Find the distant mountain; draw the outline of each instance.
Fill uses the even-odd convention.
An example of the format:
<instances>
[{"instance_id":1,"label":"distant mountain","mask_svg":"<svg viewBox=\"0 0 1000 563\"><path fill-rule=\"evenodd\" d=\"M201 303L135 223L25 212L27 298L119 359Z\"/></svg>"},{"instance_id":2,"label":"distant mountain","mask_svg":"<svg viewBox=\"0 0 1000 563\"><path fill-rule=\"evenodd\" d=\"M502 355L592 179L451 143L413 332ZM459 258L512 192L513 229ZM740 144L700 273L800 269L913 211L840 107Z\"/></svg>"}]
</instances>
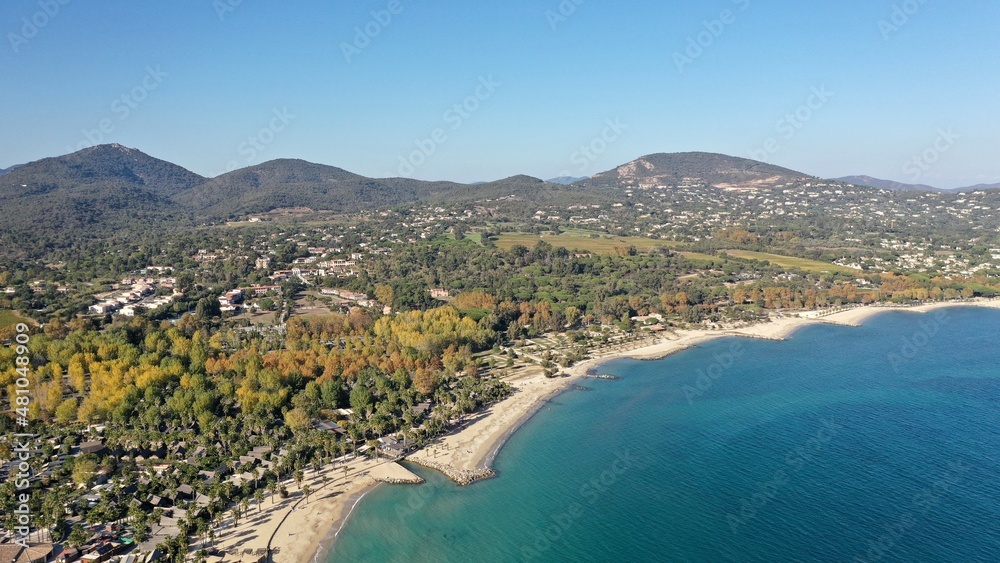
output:
<instances>
[{"instance_id":1,"label":"distant mountain","mask_svg":"<svg viewBox=\"0 0 1000 563\"><path fill-rule=\"evenodd\" d=\"M35 189L49 190L107 182L117 182L142 188L158 196L170 197L205 181L203 177L174 164L147 155L138 150L115 144L90 147L65 156L44 159L17 167L5 174L5 181L11 182L14 174L33 180Z\"/></svg>"},{"instance_id":2,"label":"distant mountain","mask_svg":"<svg viewBox=\"0 0 1000 563\"><path fill-rule=\"evenodd\" d=\"M625 190L655 186L712 186L725 189L749 190L817 180L806 174L761 162L718 154L698 152L647 155L609 171L585 179L564 177L548 181L522 175L481 183L430 182L404 178L368 178L340 168L293 159L274 160L207 179L181 167L117 144L96 146L63 156L45 159L7 169L0 176L0 206L5 216L0 225L0 254L40 254L34 250L59 248L72 250L81 244L98 245L112 237L129 240L139 232L238 218L293 207L347 214L413 204L471 203L490 213L520 213L531 217L543 206L566 210L576 205L623 203L628 200ZM868 177L857 176L837 179L852 184L900 189L934 188L886 182ZM966 190L998 188L994 185L980 185Z\"/></svg>"},{"instance_id":3,"label":"distant mountain","mask_svg":"<svg viewBox=\"0 0 1000 563\"><path fill-rule=\"evenodd\" d=\"M0 176L2 176L9 172L23 165L15 165L4 169L0 169Z\"/></svg>"},{"instance_id":4,"label":"distant mountain","mask_svg":"<svg viewBox=\"0 0 1000 563\"><path fill-rule=\"evenodd\" d=\"M454 184L445 191L436 193L424 199L428 201L457 201L485 203L489 201L504 200L508 202L521 202L525 205L548 204L553 203L567 206L586 203L610 203L614 198L608 190L578 185L569 185L547 182L537 178L525 175L516 175L503 179L474 185L468 184Z\"/></svg>"},{"instance_id":5,"label":"distant mountain","mask_svg":"<svg viewBox=\"0 0 1000 563\"><path fill-rule=\"evenodd\" d=\"M537 178L521 175L490 182L463 184L451 182L433 182L402 178L367 178L339 168L290 159L282 159L267 162L218 176L178 195L174 200L189 209L199 217L210 220L229 219L280 208L300 207L339 213L351 213L420 202L431 203L446 203L460 201L477 202L512 197L518 200L540 202L559 200L568 202L593 196L603 201L608 198L578 188L545 182Z\"/></svg>"},{"instance_id":6,"label":"distant mountain","mask_svg":"<svg viewBox=\"0 0 1000 563\"><path fill-rule=\"evenodd\" d=\"M910 184L875 178L874 177L861 175L862 176L849 176L832 179L835 181L843 182L861 186L866 186L897 191L915 191L940 192L941 190L932 186L920 184Z\"/></svg>"},{"instance_id":7,"label":"distant mountain","mask_svg":"<svg viewBox=\"0 0 1000 563\"><path fill-rule=\"evenodd\" d=\"M0 177L0 207L4 212L4 220L0 226L0 243L14 245L12 249L44 243L56 244L69 243L74 238L95 238L133 227L147 229L162 220L175 222L184 218L187 213L169 198L204 182L204 178L178 166L149 156L137 150L117 145L102 145L89 148L64 156L44 159L19 166Z\"/></svg>"},{"instance_id":8,"label":"distant mountain","mask_svg":"<svg viewBox=\"0 0 1000 563\"><path fill-rule=\"evenodd\" d=\"M547 182L557 184L561 184L565 185L572 184L586 179L589 177L579 177L563 176L558 177L547 180Z\"/></svg>"},{"instance_id":9,"label":"distant mountain","mask_svg":"<svg viewBox=\"0 0 1000 563\"><path fill-rule=\"evenodd\" d=\"M684 184L705 184L722 188L748 188L767 187L795 181L807 181L815 178L806 174L753 160L713 153L695 152L663 153L647 155L609 171L595 175L579 184L600 185L614 184L620 186L649 184L669 186Z\"/></svg>"},{"instance_id":10,"label":"distant mountain","mask_svg":"<svg viewBox=\"0 0 1000 563\"><path fill-rule=\"evenodd\" d=\"M412 202L459 184L444 182L425 182L403 178L373 179L352 173L340 168L293 159L279 159L227 173L207 181L177 196L175 200L202 216L209 218L229 218L252 213L260 213L279 208L299 207L340 212L351 212Z\"/></svg>"},{"instance_id":11,"label":"distant mountain","mask_svg":"<svg viewBox=\"0 0 1000 563\"><path fill-rule=\"evenodd\" d=\"M896 191L921 191L941 193L959 193L983 190L991 190L1000 189L1000 184L980 184L972 186L962 187L950 189L943 189L921 184L910 184L875 178L874 177L861 175L862 176L849 176L833 179L833 180L861 186L868 186Z\"/></svg>"},{"instance_id":12,"label":"distant mountain","mask_svg":"<svg viewBox=\"0 0 1000 563\"><path fill-rule=\"evenodd\" d=\"M972 186L961 188L956 189L955 191L964 192L969 192L983 190L995 190L1000 189L1000 182L995 184L980 184Z\"/></svg>"}]
</instances>

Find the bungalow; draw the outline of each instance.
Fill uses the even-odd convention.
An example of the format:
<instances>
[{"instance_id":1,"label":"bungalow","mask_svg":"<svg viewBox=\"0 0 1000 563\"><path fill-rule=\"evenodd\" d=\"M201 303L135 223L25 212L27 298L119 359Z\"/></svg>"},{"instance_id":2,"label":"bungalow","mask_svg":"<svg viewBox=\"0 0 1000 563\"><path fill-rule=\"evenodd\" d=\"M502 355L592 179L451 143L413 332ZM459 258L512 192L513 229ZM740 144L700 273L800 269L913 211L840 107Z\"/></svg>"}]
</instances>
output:
<instances>
[{"instance_id":1,"label":"bungalow","mask_svg":"<svg viewBox=\"0 0 1000 563\"><path fill-rule=\"evenodd\" d=\"M146 503L150 506L154 508L168 508L172 506L172 504L170 500L166 498L155 495L152 495L147 499Z\"/></svg>"},{"instance_id":2,"label":"bungalow","mask_svg":"<svg viewBox=\"0 0 1000 563\"><path fill-rule=\"evenodd\" d=\"M90 552L82 556L81 560L85 563L102 563L112 557L114 549L110 544L105 543L97 546Z\"/></svg>"},{"instance_id":3,"label":"bungalow","mask_svg":"<svg viewBox=\"0 0 1000 563\"><path fill-rule=\"evenodd\" d=\"M88 311L93 314L106 314L115 311L119 308L119 304L114 302L102 302L89 307Z\"/></svg>"},{"instance_id":4,"label":"bungalow","mask_svg":"<svg viewBox=\"0 0 1000 563\"><path fill-rule=\"evenodd\" d=\"M183 484L178 486L175 492L175 501L180 500L193 500L195 497L194 488L187 484Z\"/></svg>"},{"instance_id":5,"label":"bungalow","mask_svg":"<svg viewBox=\"0 0 1000 563\"><path fill-rule=\"evenodd\" d=\"M339 435L345 435L348 433L344 429L334 422L329 420L323 420L316 423L315 427L317 430L330 432L335 433Z\"/></svg>"},{"instance_id":6,"label":"bungalow","mask_svg":"<svg viewBox=\"0 0 1000 563\"><path fill-rule=\"evenodd\" d=\"M57 563L72 563L80 558L81 554L80 550L75 548L71 548L63 551L57 559Z\"/></svg>"},{"instance_id":7,"label":"bungalow","mask_svg":"<svg viewBox=\"0 0 1000 563\"><path fill-rule=\"evenodd\" d=\"M241 288L241 290L247 293L252 293L257 296L264 295L271 291L280 291L281 287L280 285L267 285L265 286L253 286L246 288Z\"/></svg>"},{"instance_id":8,"label":"bungalow","mask_svg":"<svg viewBox=\"0 0 1000 563\"><path fill-rule=\"evenodd\" d=\"M358 293L343 289L322 288L320 292L326 295L332 295L340 297L347 300L353 301L364 300L368 299L368 295L364 293Z\"/></svg>"},{"instance_id":9,"label":"bungalow","mask_svg":"<svg viewBox=\"0 0 1000 563\"><path fill-rule=\"evenodd\" d=\"M420 416L430 409L431 405L431 401L426 400L422 402L415 405L410 408L411 413L416 416Z\"/></svg>"},{"instance_id":10,"label":"bungalow","mask_svg":"<svg viewBox=\"0 0 1000 563\"><path fill-rule=\"evenodd\" d=\"M0 545L0 562L7 563L46 563L53 560L53 548L52 544L38 544L30 545L26 548L14 543L4 543Z\"/></svg>"},{"instance_id":11,"label":"bungalow","mask_svg":"<svg viewBox=\"0 0 1000 563\"><path fill-rule=\"evenodd\" d=\"M386 453L391 455L400 456L405 453L405 446L393 437L387 436L378 439L380 445L380 449Z\"/></svg>"},{"instance_id":12,"label":"bungalow","mask_svg":"<svg viewBox=\"0 0 1000 563\"><path fill-rule=\"evenodd\" d=\"M127 317L133 317L139 312L145 308L134 305L129 305L122 308L119 313L120 314Z\"/></svg>"},{"instance_id":13,"label":"bungalow","mask_svg":"<svg viewBox=\"0 0 1000 563\"><path fill-rule=\"evenodd\" d=\"M259 465L260 461L257 457L248 455L239 456L239 461L240 465L249 464L253 466Z\"/></svg>"},{"instance_id":14,"label":"bungalow","mask_svg":"<svg viewBox=\"0 0 1000 563\"><path fill-rule=\"evenodd\" d=\"M198 446L187 459L188 464L197 465L201 459L207 456L207 449L203 446Z\"/></svg>"},{"instance_id":15,"label":"bungalow","mask_svg":"<svg viewBox=\"0 0 1000 563\"><path fill-rule=\"evenodd\" d=\"M81 454L94 454L99 456L106 453L106 448L102 441L91 441L80 443L79 449Z\"/></svg>"}]
</instances>

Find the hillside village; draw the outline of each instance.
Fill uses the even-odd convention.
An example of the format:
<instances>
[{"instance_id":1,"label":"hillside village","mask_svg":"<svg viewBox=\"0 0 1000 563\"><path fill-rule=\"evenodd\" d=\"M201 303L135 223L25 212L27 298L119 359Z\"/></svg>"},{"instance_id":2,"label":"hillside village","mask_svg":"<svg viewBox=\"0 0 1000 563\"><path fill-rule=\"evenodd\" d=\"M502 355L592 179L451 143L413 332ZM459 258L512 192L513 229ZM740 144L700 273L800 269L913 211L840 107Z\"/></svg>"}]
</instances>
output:
<instances>
[{"instance_id":1,"label":"hillside village","mask_svg":"<svg viewBox=\"0 0 1000 563\"><path fill-rule=\"evenodd\" d=\"M908 304L1000 296L1000 191L982 190L959 194L896 192L794 175L737 180L693 174L644 174L637 166L627 177L598 175L567 189L524 177L485 187L483 197L399 203L372 201L351 214L302 206L249 212L100 245L93 248L0 263L0 307L13 321L0 327L2 392L17 379L13 352L15 322L30 328L32 376L39 397L32 408L30 480L36 517L30 547L17 546L13 533L0 542L0 556L22 563L181 560L258 563L274 553L215 550L213 537L277 499L306 499L322 475L343 471L344 482L360 464L400 457L463 424L470 415L508 396L525 373L557 379L571 366L595 354L669 340L685 329L727 331L807 312L815 317L862 304ZM16 506L12 481L20 470L11 439L0 439L0 499L8 516Z\"/></svg>"}]
</instances>

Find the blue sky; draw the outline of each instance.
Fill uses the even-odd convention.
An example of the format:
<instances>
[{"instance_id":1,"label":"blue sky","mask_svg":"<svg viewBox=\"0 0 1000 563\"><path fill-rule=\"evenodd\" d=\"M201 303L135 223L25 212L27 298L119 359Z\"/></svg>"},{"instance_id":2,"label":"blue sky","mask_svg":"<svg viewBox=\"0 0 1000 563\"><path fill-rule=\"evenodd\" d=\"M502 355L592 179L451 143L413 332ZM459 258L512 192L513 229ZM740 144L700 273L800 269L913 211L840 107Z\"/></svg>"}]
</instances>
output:
<instances>
[{"instance_id":1,"label":"blue sky","mask_svg":"<svg viewBox=\"0 0 1000 563\"><path fill-rule=\"evenodd\" d=\"M820 2L744 0L611 2L607 0L510 0L482 2L392 0L344 1L175 0L168 2L5 0L0 5L0 125L0 167L65 153L97 142L119 142L209 176L276 158L291 157L338 166L364 175L476 181L522 173L540 177L592 175L649 153L700 150L760 159L820 176L861 174L946 187L1000 181L999 42L995 41L1000 2L961 0L848 0Z\"/></svg>"}]
</instances>

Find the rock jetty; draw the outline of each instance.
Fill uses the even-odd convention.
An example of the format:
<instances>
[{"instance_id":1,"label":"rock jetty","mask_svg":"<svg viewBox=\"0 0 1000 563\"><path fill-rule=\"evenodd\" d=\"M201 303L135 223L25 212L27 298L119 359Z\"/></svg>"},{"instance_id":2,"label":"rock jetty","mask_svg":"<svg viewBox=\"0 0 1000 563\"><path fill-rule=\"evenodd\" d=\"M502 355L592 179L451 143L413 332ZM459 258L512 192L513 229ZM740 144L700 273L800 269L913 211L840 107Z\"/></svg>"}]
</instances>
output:
<instances>
[{"instance_id":1,"label":"rock jetty","mask_svg":"<svg viewBox=\"0 0 1000 563\"><path fill-rule=\"evenodd\" d=\"M388 463L377 466L370 472L370 476L377 482L396 484L419 484L425 482L422 478L396 463Z\"/></svg>"},{"instance_id":2,"label":"rock jetty","mask_svg":"<svg viewBox=\"0 0 1000 563\"><path fill-rule=\"evenodd\" d=\"M465 486L480 480L486 479L495 476L496 472L489 468L479 468L471 470L457 469L452 466L420 458L408 458L407 461L436 470L444 474L460 486Z\"/></svg>"}]
</instances>

